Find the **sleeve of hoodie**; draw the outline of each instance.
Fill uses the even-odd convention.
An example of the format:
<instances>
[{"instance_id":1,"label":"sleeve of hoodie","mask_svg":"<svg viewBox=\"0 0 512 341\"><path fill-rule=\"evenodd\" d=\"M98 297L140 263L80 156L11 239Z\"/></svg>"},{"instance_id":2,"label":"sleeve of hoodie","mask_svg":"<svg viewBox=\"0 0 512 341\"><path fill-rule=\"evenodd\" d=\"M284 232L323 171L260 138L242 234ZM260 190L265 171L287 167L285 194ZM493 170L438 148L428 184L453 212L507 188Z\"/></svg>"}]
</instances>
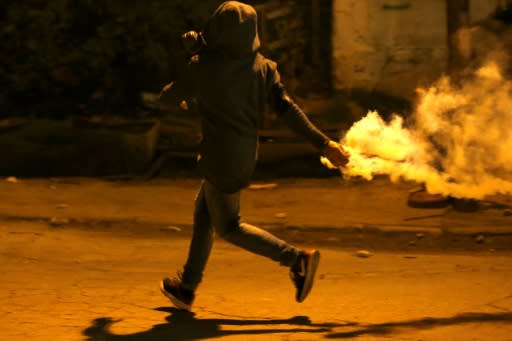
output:
<instances>
[{"instance_id":1,"label":"sleeve of hoodie","mask_svg":"<svg viewBox=\"0 0 512 341\"><path fill-rule=\"evenodd\" d=\"M291 129L300 136L306 139L314 146L319 149L322 149L331 140L324 134L313 124L302 110L287 93L285 88L281 81L279 72L277 70L274 63L271 63L269 69L268 78L270 90L270 101L272 108L277 114L280 117L282 117Z\"/></svg>"},{"instance_id":2,"label":"sleeve of hoodie","mask_svg":"<svg viewBox=\"0 0 512 341\"><path fill-rule=\"evenodd\" d=\"M196 84L197 61L193 60L184 65L180 65L177 69L176 77L173 81L163 87L159 95L159 99L160 103L170 106L178 106L183 100L188 101L196 96L197 89Z\"/></svg>"}]
</instances>

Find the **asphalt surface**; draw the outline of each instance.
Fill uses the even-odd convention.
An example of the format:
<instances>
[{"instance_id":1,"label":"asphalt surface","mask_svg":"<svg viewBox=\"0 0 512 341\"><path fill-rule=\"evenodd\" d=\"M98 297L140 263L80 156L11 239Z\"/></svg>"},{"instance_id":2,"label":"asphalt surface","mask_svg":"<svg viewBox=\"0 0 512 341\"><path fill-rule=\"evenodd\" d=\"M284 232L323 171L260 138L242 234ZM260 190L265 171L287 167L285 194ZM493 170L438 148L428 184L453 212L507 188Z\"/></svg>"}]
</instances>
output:
<instances>
[{"instance_id":1,"label":"asphalt surface","mask_svg":"<svg viewBox=\"0 0 512 341\"><path fill-rule=\"evenodd\" d=\"M163 276L173 275L182 265L187 254L188 241L170 234L146 236L132 231L57 229L38 222L10 222L0 229L0 264L3 274L0 284L0 340L85 340L90 341L121 340L298 340L346 339L369 340L510 340L512 333L512 265L510 254L498 253L415 253L374 251L370 257L362 258L350 250L326 247L321 249L321 260L314 289L304 303L299 304L294 301L295 292L286 269L265 259L234 247L220 240L216 242L202 284L198 290L192 314L176 311L166 297L159 292L158 283Z\"/></svg>"},{"instance_id":2,"label":"asphalt surface","mask_svg":"<svg viewBox=\"0 0 512 341\"><path fill-rule=\"evenodd\" d=\"M0 183L0 266L3 274L0 283L0 340L207 340L317 340L321 339L396 340L512 340L512 266L510 248L511 219L504 205L510 200L506 197L493 198L474 212L461 212L449 207L438 209L417 209L406 206L407 196L414 183L393 184L383 178L370 183L329 178L325 179L281 179L266 189L247 189L242 195L242 214L245 220L263 227L297 245L318 247L323 253L313 292L302 305L294 301L294 291L287 269L217 239L191 314L177 311L159 291L158 282L162 277L175 274L185 260L189 241L193 199L199 183L199 179L159 179L148 182L105 181L96 179L26 179Z\"/></svg>"},{"instance_id":3,"label":"asphalt surface","mask_svg":"<svg viewBox=\"0 0 512 341\"><path fill-rule=\"evenodd\" d=\"M478 210L471 212L460 211L451 206L437 209L422 209L407 207L408 192L417 185L409 183L392 183L383 177L372 181L347 181L337 177L321 179L279 179L275 182L257 183L265 188L244 190L242 194L241 213L243 220L270 230L286 239L300 243L305 242L336 247L361 247L394 250L430 250L495 251L510 250L512 246L512 215L508 206L512 204L512 199L506 196L494 197L480 203ZM192 221L193 201L201 180L188 178L170 179L158 179L150 181L109 181L85 178L66 178L62 179L22 179L15 183L0 181L0 221L40 221L57 228L114 229L130 229L144 233L154 233L159 234L178 229L185 235L190 232Z\"/></svg>"}]
</instances>

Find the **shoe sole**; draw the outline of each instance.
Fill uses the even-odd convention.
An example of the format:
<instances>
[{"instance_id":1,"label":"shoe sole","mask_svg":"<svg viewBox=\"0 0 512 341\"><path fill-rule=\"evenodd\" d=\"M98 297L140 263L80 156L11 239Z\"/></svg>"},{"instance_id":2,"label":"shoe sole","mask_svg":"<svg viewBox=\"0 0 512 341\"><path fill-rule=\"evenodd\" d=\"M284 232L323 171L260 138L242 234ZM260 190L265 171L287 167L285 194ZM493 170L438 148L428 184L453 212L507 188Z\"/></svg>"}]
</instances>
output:
<instances>
[{"instance_id":1,"label":"shoe sole","mask_svg":"<svg viewBox=\"0 0 512 341\"><path fill-rule=\"evenodd\" d=\"M160 289L163 294L169 299L176 308L183 310L190 311L191 309L191 305L187 305L171 294L164 289L164 280L160 281Z\"/></svg>"},{"instance_id":2,"label":"shoe sole","mask_svg":"<svg viewBox=\"0 0 512 341\"><path fill-rule=\"evenodd\" d=\"M307 270L303 287L301 294L298 298L297 302L303 302L308 295L312 288L315 276L318 266L320 258L320 252L316 249L310 256L307 263L306 268Z\"/></svg>"}]
</instances>

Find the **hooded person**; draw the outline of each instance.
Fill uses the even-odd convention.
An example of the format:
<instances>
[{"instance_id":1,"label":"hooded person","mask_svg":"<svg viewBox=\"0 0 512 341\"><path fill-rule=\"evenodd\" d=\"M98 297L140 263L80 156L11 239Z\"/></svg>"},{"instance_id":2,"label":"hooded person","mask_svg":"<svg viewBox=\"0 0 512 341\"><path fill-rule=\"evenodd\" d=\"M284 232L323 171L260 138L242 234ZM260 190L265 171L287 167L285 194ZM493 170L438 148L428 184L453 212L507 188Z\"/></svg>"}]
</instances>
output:
<instances>
[{"instance_id":1,"label":"hooded person","mask_svg":"<svg viewBox=\"0 0 512 341\"><path fill-rule=\"evenodd\" d=\"M258 35L257 12L252 6L236 1L226 1L219 6L207 23L203 32L186 33L184 38L197 54L177 76L174 82L164 87L160 97L164 101L171 101L176 105L182 101L194 100L201 117L201 128L202 138L199 146L198 165L200 172L204 178L195 201L193 235L186 264L176 278L163 278L160 289L179 308L190 310L213 244L214 229L219 236L244 249L268 258L290 268L291 276L296 287L296 300L301 303L310 292L319 260L319 251L310 249L300 250L259 228L240 221L240 191L249 184L257 160L258 144L258 132L262 124L264 112L269 107L285 120L291 129L311 142L335 166L344 166L348 160L348 155L339 144L331 140L316 128L286 92L275 62L266 58L259 52L260 42Z\"/></svg>"}]
</instances>

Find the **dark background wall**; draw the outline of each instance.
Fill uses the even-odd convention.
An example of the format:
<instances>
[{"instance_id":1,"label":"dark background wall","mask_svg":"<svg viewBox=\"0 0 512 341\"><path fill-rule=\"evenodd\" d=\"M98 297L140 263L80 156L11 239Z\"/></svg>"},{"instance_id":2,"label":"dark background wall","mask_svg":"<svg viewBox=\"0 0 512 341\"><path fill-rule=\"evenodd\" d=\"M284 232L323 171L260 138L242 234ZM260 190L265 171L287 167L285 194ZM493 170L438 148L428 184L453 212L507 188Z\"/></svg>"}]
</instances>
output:
<instances>
[{"instance_id":1,"label":"dark background wall","mask_svg":"<svg viewBox=\"0 0 512 341\"><path fill-rule=\"evenodd\" d=\"M0 117L12 116L62 118L71 115L106 115L111 114L133 117L141 110L141 91L158 92L163 84L172 79L177 61L185 58L179 43L180 34L191 29L200 30L209 16L223 0L190 1L186 0L152 0L146 2L118 0L24 0L0 2L0 101ZM281 10L283 15L275 15L264 23L263 51L283 65L282 72L285 79L289 81L292 92L307 93L311 88L329 91L329 34L325 19L330 17L330 1L245 1L256 6L262 18ZM317 79L317 82L301 82L301 79ZM321 4L321 10L312 8L313 3ZM316 13L316 21L312 19L311 13Z\"/></svg>"}]
</instances>

